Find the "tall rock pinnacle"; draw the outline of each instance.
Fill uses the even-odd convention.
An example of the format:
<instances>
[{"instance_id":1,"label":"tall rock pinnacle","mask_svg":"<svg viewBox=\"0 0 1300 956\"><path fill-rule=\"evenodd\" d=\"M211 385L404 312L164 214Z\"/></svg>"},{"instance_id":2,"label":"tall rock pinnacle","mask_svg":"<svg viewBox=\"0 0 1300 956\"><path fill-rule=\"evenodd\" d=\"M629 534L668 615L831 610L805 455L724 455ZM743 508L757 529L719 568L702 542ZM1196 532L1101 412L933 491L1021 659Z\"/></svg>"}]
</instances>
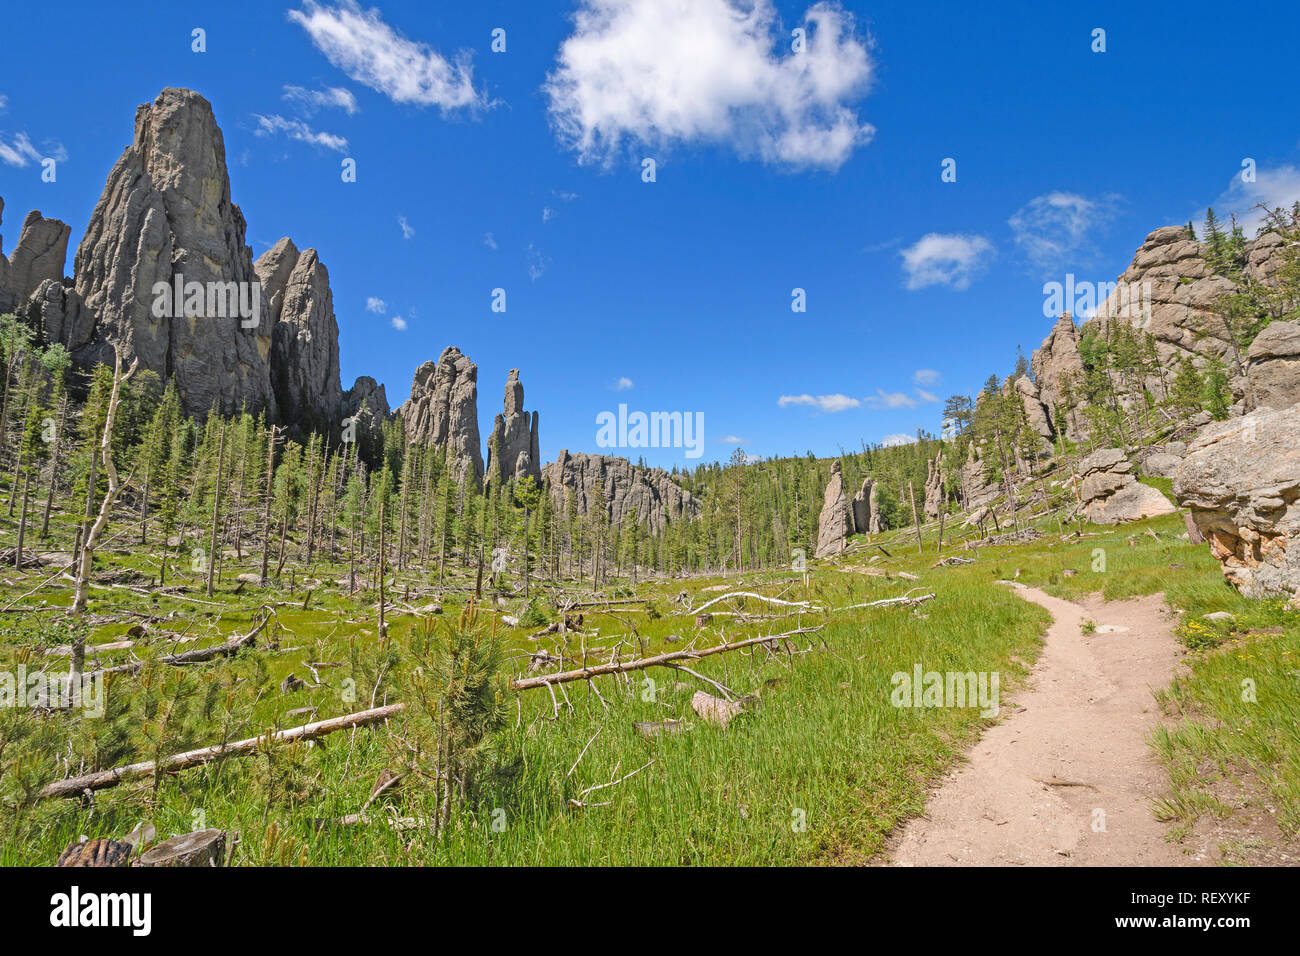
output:
<instances>
[{"instance_id":1,"label":"tall rock pinnacle","mask_svg":"<svg viewBox=\"0 0 1300 956\"><path fill-rule=\"evenodd\" d=\"M488 474L490 480L503 482L529 474L540 482L541 472L539 457L538 415L535 410L531 416L523 409L524 391L518 376L518 369L511 369L506 383L504 401L504 414L497 414L489 445Z\"/></svg>"}]
</instances>

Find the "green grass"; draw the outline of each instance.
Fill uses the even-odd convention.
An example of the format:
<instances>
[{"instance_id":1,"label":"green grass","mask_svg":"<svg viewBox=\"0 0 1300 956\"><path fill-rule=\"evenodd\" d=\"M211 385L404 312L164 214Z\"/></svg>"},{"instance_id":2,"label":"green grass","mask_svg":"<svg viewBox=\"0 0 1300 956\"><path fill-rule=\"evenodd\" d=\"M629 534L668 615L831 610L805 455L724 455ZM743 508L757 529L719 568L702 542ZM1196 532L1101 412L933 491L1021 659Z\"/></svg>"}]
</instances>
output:
<instances>
[{"instance_id":1,"label":"green grass","mask_svg":"<svg viewBox=\"0 0 1300 956\"><path fill-rule=\"evenodd\" d=\"M1111 599L1161 591L1187 615L1180 636L1194 644L1191 622L1216 609L1237 614L1237 631L1220 625L1193 656L1191 674L1161 698L1176 723L1153 743L1171 771L1171 797L1162 809L1175 824L1217 807L1204 790L1213 774L1250 770L1280 807L1279 819L1293 831L1297 823L1296 616L1270 604L1246 601L1226 586L1206 549L1188 546L1177 515L1062 540L1053 520L1036 542L981 549L974 564L936 568L934 529L927 529L923 556L909 530L879 537L893 556L861 548L833 563L813 562L808 587L791 571L641 582L635 588L659 613L588 614L585 635L526 641L530 628L504 628L510 674L524 671L528 652L544 648L573 660L606 658L621 639L623 659L675 648L695 638L703 645L826 622L794 655L732 652L689 665L738 694L760 693L761 708L721 730L695 717L688 700L697 689L717 692L689 675L661 668L629 676L568 685L557 714L544 688L508 697L508 725L490 740L483 778L440 839L378 823L344 828L314 825L361 809L379 772L407 764L420 729L407 714L382 728L336 733L312 745L269 747L252 756L99 792L91 806L68 800L24 804L23 795L70 769L115 764L302 723L288 711L315 706L317 720L397 699L410 667L411 615L389 615L389 641L379 642L373 592L348 595L332 584L345 564L296 569L298 588L235 588L235 574L258 567L261 553L227 564L212 605L119 589L91 591L92 643L121 639L139 613L163 618L148 627L199 635L185 646L148 638L136 649L142 657L197 647L247 629L263 604L274 606L279 626L240 657L182 669L160 665L110 681L110 717L34 717L29 711L0 708L0 864L48 864L78 836L120 836L147 819L165 836L211 825L239 833L235 862L247 864L717 864L861 863L878 854L893 826L923 809L925 793L990 722L974 708L901 709L890 705L891 674L913 670L1000 672L1003 694L1010 693L1038 652L1049 615L994 582L1012 577L1070 599L1098 592ZM671 600L684 588L697 605L742 582L744 589L838 607L923 589L937 598L914 609L885 608L747 622L717 616L702 632ZM0 615L0 668L35 660L37 649L69 642L61 612ZM413 778L370 808L371 817L430 818L432 788ZM157 553L103 551L101 569L157 574ZM328 686L280 695L279 682L289 672L311 679L303 661L341 662L320 672ZM0 570L0 607L32 588L44 572ZM647 740L634 733L633 722L682 718L692 729ZM58 582L20 603L25 609L68 605L68 582ZM200 578L184 568L168 578L204 602ZM418 569L403 573L390 594L437 578ZM466 594L446 593L442 621L453 620ZM302 608L307 573L328 583ZM569 803L583 791L639 770L619 784L589 792L581 809ZM1258 704L1239 701L1244 677L1256 679ZM69 536L75 520L57 515L55 541ZM472 585L472 570L456 567L448 584ZM528 605L516 596L499 610L521 615ZM1266 622L1282 633L1247 636ZM13 527L0 512L0 538Z\"/></svg>"}]
</instances>

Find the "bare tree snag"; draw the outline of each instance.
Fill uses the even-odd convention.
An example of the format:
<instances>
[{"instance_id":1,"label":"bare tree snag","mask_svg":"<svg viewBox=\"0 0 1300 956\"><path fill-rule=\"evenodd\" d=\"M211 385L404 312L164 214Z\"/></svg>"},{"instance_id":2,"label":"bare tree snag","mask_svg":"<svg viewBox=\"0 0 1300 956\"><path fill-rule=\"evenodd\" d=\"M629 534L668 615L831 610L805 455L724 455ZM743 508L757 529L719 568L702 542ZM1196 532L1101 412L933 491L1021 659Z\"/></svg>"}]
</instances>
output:
<instances>
[{"instance_id":1,"label":"bare tree snag","mask_svg":"<svg viewBox=\"0 0 1300 956\"><path fill-rule=\"evenodd\" d=\"M129 380L138 367L138 358L133 359L129 369L123 374L120 351L115 345L115 369L100 447L100 453L109 484L96 518L89 528L82 543L75 585L75 593L71 613L78 616L85 613L94 549L107 523L111 509L121 490L121 485L112 457L111 444L114 424L121 397L120 392L122 384ZM74 654L74 669L79 677L79 662ZM93 493L93 477L91 487Z\"/></svg>"}]
</instances>

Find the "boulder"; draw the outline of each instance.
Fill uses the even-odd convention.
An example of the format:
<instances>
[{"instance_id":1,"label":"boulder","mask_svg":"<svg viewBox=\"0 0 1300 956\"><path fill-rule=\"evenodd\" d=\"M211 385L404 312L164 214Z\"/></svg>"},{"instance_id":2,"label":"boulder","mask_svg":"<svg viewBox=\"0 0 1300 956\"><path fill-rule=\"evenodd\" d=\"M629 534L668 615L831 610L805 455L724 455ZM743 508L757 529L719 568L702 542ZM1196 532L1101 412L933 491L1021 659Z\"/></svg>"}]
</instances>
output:
<instances>
[{"instance_id":1,"label":"boulder","mask_svg":"<svg viewBox=\"0 0 1300 956\"><path fill-rule=\"evenodd\" d=\"M1178 504L1189 508L1193 519L1222 567L1225 577L1245 595L1255 597L1295 595L1300 592L1300 405L1281 409L1261 408L1239 419L1209 424L1188 447L1188 454L1175 473L1173 485Z\"/></svg>"},{"instance_id":2,"label":"boulder","mask_svg":"<svg viewBox=\"0 0 1300 956\"><path fill-rule=\"evenodd\" d=\"M1092 521L1099 524L1115 524L1173 512L1177 509L1159 490L1138 482L1132 472L1132 465L1121 449L1103 449L1090 454L1079 463L1078 472L1081 479L1080 494L1083 512Z\"/></svg>"},{"instance_id":3,"label":"boulder","mask_svg":"<svg viewBox=\"0 0 1300 956\"><path fill-rule=\"evenodd\" d=\"M1248 382L1256 407L1287 408L1300 402L1300 321L1272 322L1256 337L1246 352Z\"/></svg>"},{"instance_id":4,"label":"boulder","mask_svg":"<svg viewBox=\"0 0 1300 956\"><path fill-rule=\"evenodd\" d=\"M832 468L832 473L824 494L824 502L819 516L818 527L818 538L815 554L818 558L831 556L842 552L847 544L847 537L851 532L849 511L844 493L841 462L836 460Z\"/></svg>"},{"instance_id":5,"label":"boulder","mask_svg":"<svg viewBox=\"0 0 1300 956\"><path fill-rule=\"evenodd\" d=\"M943 497L943 485L944 479L942 467L942 453L938 453L933 460L927 461L927 477L924 488L924 513L926 520L934 520L938 518L942 507Z\"/></svg>"}]
</instances>

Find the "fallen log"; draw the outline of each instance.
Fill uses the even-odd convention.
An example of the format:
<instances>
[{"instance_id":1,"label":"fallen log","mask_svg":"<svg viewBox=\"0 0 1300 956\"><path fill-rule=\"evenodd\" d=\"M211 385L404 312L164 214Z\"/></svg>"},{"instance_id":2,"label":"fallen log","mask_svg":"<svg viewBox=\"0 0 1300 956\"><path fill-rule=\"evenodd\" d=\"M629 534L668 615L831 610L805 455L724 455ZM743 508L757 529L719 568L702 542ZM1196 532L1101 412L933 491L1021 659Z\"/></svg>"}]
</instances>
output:
<instances>
[{"instance_id":1,"label":"fallen log","mask_svg":"<svg viewBox=\"0 0 1300 956\"><path fill-rule=\"evenodd\" d=\"M921 604L935 598L934 592L913 598L906 595L893 598L835 608L836 612L854 609L860 609L899 605L912 606Z\"/></svg>"},{"instance_id":2,"label":"fallen log","mask_svg":"<svg viewBox=\"0 0 1300 956\"><path fill-rule=\"evenodd\" d=\"M244 635L239 635L221 644L172 655L166 655L153 659L153 662L181 666L188 664L203 662L224 656L233 656L241 649L253 643L272 616L267 614L253 630ZM103 668L90 673L89 677L118 673L138 674L149 661L138 661L130 663Z\"/></svg>"},{"instance_id":3,"label":"fallen log","mask_svg":"<svg viewBox=\"0 0 1300 956\"><path fill-rule=\"evenodd\" d=\"M807 610L817 612L821 609L807 602L796 602L786 601L751 592L736 591L726 594L707 602L699 607L682 613L693 613L698 614L717 603L734 598L751 598L771 604L793 607L797 607Z\"/></svg>"},{"instance_id":4,"label":"fallen log","mask_svg":"<svg viewBox=\"0 0 1300 956\"><path fill-rule=\"evenodd\" d=\"M255 752L258 747L270 743L280 743L302 739L312 739L337 731L381 722L405 710L405 704L395 703L230 743L214 745L169 756L158 762L146 761L56 781L45 786L38 794L38 798L78 796L85 792L109 788L124 782L151 777L157 772L171 772L196 767L230 756L241 756Z\"/></svg>"},{"instance_id":5,"label":"fallen log","mask_svg":"<svg viewBox=\"0 0 1300 956\"><path fill-rule=\"evenodd\" d=\"M823 625L801 628L779 634L756 637L700 649L672 651L651 657L624 662L614 662L567 671L527 678L511 679L511 689L522 690L589 679L597 676L643 670L681 660L695 659L761 644L772 644L784 638L819 631Z\"/></svg>"}]
</instances>

